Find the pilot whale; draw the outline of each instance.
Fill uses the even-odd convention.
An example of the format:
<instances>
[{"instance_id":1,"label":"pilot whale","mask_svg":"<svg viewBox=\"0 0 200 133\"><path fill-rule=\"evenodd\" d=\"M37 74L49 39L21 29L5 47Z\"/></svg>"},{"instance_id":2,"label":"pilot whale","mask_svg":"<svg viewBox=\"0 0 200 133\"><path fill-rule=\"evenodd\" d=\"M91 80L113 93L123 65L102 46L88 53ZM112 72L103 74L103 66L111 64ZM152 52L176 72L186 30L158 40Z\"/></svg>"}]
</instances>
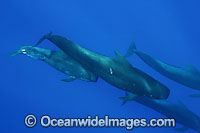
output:
<instances>
[{"instance_id":1,"label":"pilot whale","mask_svg":"<svg viewBox=\"0 0 200 133\"><path fill-rule=\"evenodd\" d=\"M147 64L155 70L161 74L169 78L170 79L175 81L185 86L195 89L200 90L200 71L199 71L194 67L190 65L189 65L185 68L176 67L176 66L169 65L159 60L154 58L147 54L139 51L137 50L134 42L132 42L125 56L126 57L127 57L134 53Z\"/></svg>"},{"instance_id":2,"label":"pilot whale","mask_svg":"<svg viewBox=\"0 0 200 133\"><path fill-rule=\"evenodd\" d=\"M111 58L91 51L78 45L70 40L58 35L54 35L50 34L43 36L38 42L35 46L39 45L43 40L47 39L53 43L62 50L69 56L78 62L87 70L89 70L99 77L103 79L105 81L116 87L129 92L140 95L146 96L150 98L157 99L164 99L168 98L170 92L169 88L159 82L140 70L132 66L122 55L117 52L115 52L116 57L115 58Z\"/></svg>"},{"instance_id":3,"label":"pilot whale","mask_svg":"<svg viewBox=\"0 0 200 133\"><path fill-rule=\"evenodd\" d=\"M176 122L183 125L183 127L178 129L179 128L174 129L180 131L185 131L190 128L197 131L200 131L200 120L199 116L198 116L187 108L182 102L177 103L179 104L174 104L163 100L151 99L150 99L146 97L138 96L134 94L129 94L131 95L126 95L125 97L121 97L119 98L123 100L123 104L128 101L130 101L132 100L144 105L164 115L169 118L174 118Z\"/></svg>"},{"instance_id":4,"label":"pilot whale","mask_svg":"<svg viewBox=\"0 0 200 133\"><path fill-rule=\"evenodd\" d=\"M59 51L45 49L37 47L27 46L23 46L18 50L9 55L13 56L17 54L23 54L35 59L44 61L59 71L65 74L71 76L67 79L63 79L62 81L68 82L78 79L85 81L96 82L98 78L98 77L91 72L84 69L78 62L71 58L62 51L61 50Z\"/></svg>"}]
</instances>

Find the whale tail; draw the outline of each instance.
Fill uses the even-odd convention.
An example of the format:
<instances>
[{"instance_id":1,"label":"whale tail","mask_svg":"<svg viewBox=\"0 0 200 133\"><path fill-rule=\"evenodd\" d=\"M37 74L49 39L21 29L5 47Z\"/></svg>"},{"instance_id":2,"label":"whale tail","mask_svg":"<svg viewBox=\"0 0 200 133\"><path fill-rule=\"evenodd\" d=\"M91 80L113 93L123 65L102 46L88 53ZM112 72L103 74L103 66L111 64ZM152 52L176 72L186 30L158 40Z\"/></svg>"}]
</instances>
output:
<instances>
[{"instance_id":1,"label":"whale tail","mask_svg":"<svg viewBox=\"0 0 200 133\"><path fill-rule=\"evenodd\" d=\"M48 39L52 34L52 32L51 32L48 34L43 36L33 47L36 47L37 46L46 39Z\"/></svg>"},{"instance_id":2,"label":"whale tail","mask_svg":"<svg viewBox=\"0 0 200 133\"><path fill-rule=\"evenodd\" d=\"M200 98L200 94L193 94L189 95L189 97L198 98Z\"/></svg>"},{"instance_id":3,"label":"whale tail","mask_svg":"<svg viewBox=\"0 0 200 133\"><path fill-rule=\"evenodd\" d=\"M132 41L124 57L128 57L134 54L136 50L136 46L134 41Z\"/></svg>"}]
</instances>

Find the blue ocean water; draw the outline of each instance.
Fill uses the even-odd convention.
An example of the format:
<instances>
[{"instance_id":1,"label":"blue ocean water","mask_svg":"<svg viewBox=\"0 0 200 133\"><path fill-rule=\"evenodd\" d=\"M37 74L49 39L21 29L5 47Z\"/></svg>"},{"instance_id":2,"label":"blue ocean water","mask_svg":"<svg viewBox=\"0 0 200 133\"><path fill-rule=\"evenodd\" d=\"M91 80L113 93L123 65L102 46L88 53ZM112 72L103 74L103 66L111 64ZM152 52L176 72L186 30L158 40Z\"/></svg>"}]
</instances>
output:
<instances>
[{"instance_id":1,"label":"blue ocean water","mask_svg":"<svg viewBox=\"0 0 200 133\"><path fill-rule=\"evenodd\" d=\"M121 107L122 101L117 98L124 95L124 92L100 79L95 83L89 83L78 80L68 83L61 82L60 80L66 78L67 76L59 72L45 63L20 55L13 57L7 56L13 51L24 45L33 45L44 35L51 31L55 34L62 35L91 50L105 55L110 57L114 57L114 50L118 51L124 55L131 41L134 40L137 46L138 50L142 51L169 64L184 67L189 63L200 69L200 64L199 60L200 54L200 48L199 44L200 40L200 16L199 0L188 1L184 0L168 0L162 1L156 0L152 1L142 0L128 0L124 1L114 0L107 1L107 0L96 1L88 0L80 1L82 0L21 0L17 1L5 0L0 0L0 38L0 61L1 66L0 95L1 106L0 115L0 132L4 133L23 132L33 133L38 132L64 132L77 133L75 132L100 133L104 132L107 133L121 133L132 132L139 133L152 132L156 133L163 132L175 132L173 128L135 128L129 131L124 128L44 128L37 124L34 128L27 128L24 123L24 119L27 114L34 114L38 118L46 114L56 118L85 118L89 115L103 117L107 115L114 118L164 118L166 117L145 106L132 101ZM168 101L174 103L181 101L191 110L200 116L199 99L187 97L192 94L199 92L179 84L170 80L156 72L144 63L136 56L131 56L128 59L132 65L144 71L170 88L171 92ZM50 41L44 41L40 47L51 49L57 49ZM177 128L183 126L177 124ZM187 132L194 132L192 129Z\"/></svg>"}]
</instances>

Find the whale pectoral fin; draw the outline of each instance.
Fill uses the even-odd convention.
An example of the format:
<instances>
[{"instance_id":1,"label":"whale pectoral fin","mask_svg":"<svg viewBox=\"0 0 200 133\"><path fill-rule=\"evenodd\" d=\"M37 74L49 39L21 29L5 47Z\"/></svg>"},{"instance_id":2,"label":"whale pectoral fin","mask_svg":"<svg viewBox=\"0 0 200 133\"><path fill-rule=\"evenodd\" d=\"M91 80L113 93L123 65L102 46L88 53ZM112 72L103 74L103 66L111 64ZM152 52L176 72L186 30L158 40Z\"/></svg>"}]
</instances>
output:
<instances>
[{"instance_id":1,"label":"whale pectoral fin","mask_svg":"<svg viewBox=\"0 0 200 133\"><path fill-rule=\"evenodd\" d=\"M198 98L200 98L200 94L193 94L189 95L189 97Z\"/></svg>"},{"instance_id":2,"label":"whale pectoral fin","mask_svg":"<svg viewBox=\"0 0 200 133\"><path fill-rule=\"evenodd\" d=\"M128 57L134 54L135 50L136 50L136 46L134 41L132 41L124 57Z\"/></svg>"},{"instance_id":3,"label":"whale pectoral fin","mask_svg":"<svg viewBox=\"0 0 200 133\"><path fill-rule=\"evenodd\" d=\"M138 96L134 94L132 94L128 95L127 91L125 94L125 97L119 97L119 99L123 100L122 105L124 105L127 101L136 100L134 99Z\"/></svg>"},{"instance_id":4,"label":"whale pectoral fin","mask_svg":"<svg viewBox=\"0 0 200 133\"><path fill-rule=\"evenodd\" d=\"M125 105L128 100L127 99L128 93L126 91L125 96L126 97L120 97L118 98L122 100L122 102L121 106Z\"/></svg>"},{"instance_id":5,"label":"whale pectoral fin","mask_svg":"<svg viewBox=\"0 0 200 133\"><path fill-rule=\"evenodd\" d=\"M175 128L174 130L178 131L179 132L183 132L188 130L188 127L185 127L185 126L181 128Z\"/></svg>"},{"instance_id":6,"label":"whale pectoral fin","mask_svg":"<svg viewBox=\"0 0 200 133\"><path fill-rule=\"evenodd\" d=\"M71 76L69 78L61 80L61 81L66 82L71 82L77 79L75 78L77 77Z\"/></svg>"}]
</instances>

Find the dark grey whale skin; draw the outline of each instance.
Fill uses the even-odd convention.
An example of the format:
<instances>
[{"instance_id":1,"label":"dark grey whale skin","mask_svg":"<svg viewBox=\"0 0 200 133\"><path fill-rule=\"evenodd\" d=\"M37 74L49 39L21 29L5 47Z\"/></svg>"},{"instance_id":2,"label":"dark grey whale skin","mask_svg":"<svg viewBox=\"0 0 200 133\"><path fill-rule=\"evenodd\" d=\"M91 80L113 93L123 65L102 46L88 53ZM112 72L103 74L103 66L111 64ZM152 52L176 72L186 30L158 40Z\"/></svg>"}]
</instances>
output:
<instances>
[{"instance_id":1,"label":"dark grey whale skin","mask_svg":"<svg viewBox=\"0 0 200 133\"><path fill-rule=\"evenodd\" d=\"M200 131L200 120L199 116L198 116L187 108L183 103L179 102L179 104L174 104L163 100L151 99L150 99L146 97L139 96L132 94L129 95L125 97L120 97L124 102L124 103L128 101L135 101L148 107L164 115L169 118L174 118L176 122L183 125L185 127L175 130L181 131L185 131L189 128L194 129L192 130Z\"/></svg>"},{"instance_id":2,"label":"dark grey whale skin","mask_svg":"<svg viewBox=\"0 0 200 133\"><path fill-rule=\"evenodd\" d=\"M22 46L21 48L11 54L11 56L13 56L17 54L23 54L35 59L44 61L45 62L52 66L52 67L65 74L70 76L72 77L64 80L62 81L72 81L76 79L79 79L85 81L96 82L98 78L98 77L91 72L90 71L86 71L79 63L71 58L62 51L61 50L59 51L45 49L37 47L27 46Z\"/></svg>"},{"instance_id":3,"label":"dark grey whale skin","mask_svg":"<svg viewBox=\"0 0 200 133\"><path fill-rule=\"evenodd\" d=\"M199 71L194 67L192 65L188 65L186 68L182 68L167 64L145 53L141 52L137 50L134 42L132 42L126 55L127 56L132 55L130 54L134 53L142 60L148 65L161 74L170 79L185 86L189 87L193 89L200 90L200 71Z\"/></svg>"},{"instance_id":4,"label":"dark grey whale skin","mask_svg":"<svg viewBox=\"0 0 200 133\"><path fill-rule=\"evenodd\" d=\"M49 34L42 37L35 46L39 45L43 40L47 39L53 43L62 50L69 56L81 64L86 70L90 70L92 72L96 75L112 85L123 90L136 94L146 96L150 98L157 99L164 99L168 98L170 91L167 87L154 79L145 73L138 69L133 67L132 66L126 59L117 52L115 52L116 56L115 58L110 58L108 57L91 51L78 45L70 40L58 35L53 35Z\"/></svg>"}]
</instances>

